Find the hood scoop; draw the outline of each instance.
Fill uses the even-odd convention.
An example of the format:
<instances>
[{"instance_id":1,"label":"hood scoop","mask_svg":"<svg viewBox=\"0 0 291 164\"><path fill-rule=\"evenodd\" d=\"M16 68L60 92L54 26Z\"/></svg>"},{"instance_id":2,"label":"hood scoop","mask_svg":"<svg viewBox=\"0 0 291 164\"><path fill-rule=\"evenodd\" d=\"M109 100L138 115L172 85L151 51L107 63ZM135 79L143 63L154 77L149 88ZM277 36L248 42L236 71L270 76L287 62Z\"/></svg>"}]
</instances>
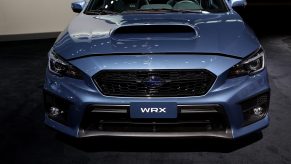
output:
<instances>
[{"instance_id":1,"label":"hood scoop","mask_svg":"<svg viewBox=\"0 0 291 164\"><path fill-rule=\"evenodd\" d=\"M121 40L169 40L173 39L177 40L178 39L187 40L191 39L192 40L196 37L197 33L196 33L195 29L190 26L186 25L135 25L131 26L123 26L118 28L113 31L111 35L112 39Z\"/></svg>"}]
</instances>

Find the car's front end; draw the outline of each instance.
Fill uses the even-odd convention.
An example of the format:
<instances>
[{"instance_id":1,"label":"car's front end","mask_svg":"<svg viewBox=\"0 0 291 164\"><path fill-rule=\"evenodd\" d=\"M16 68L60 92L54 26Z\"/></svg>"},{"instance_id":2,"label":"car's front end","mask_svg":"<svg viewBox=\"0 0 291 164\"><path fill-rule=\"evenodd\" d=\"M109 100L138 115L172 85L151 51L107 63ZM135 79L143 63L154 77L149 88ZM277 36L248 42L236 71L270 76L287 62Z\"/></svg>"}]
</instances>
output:
<instances>
[{"instance_id":1,"label":"car's front end","mask_svg":"<svg viewBox=\"0 0 291 164\"><path fill-rule=\"evenodd\" d=\"M66 31L62 33L49 53L49 65L47 70L44 88L45 106L46 110L45 123L49 126L68 135L77 137L100 136L164 137L204 137L237 138L262 129L268 125L269 121L268 111L270 95L270 89L264 60L264 51L255 37L235 12L231 10L223 13L197 12L177 12L159 11L155 10L142 12L136 10L120 14L104 14L98 15L82 13L75 18Z\"/></svg>"}]
</instances>

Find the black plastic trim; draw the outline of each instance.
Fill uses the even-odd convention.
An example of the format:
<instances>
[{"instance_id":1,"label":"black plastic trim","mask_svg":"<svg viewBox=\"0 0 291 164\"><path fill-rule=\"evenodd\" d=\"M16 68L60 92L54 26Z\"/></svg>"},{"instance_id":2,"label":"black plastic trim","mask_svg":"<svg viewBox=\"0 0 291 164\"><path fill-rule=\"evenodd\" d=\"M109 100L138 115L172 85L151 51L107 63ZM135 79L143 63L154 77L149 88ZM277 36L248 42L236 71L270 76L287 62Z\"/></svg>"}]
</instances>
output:
<instances>
[{"instance_id":1,"label":"black plastic trim","mask_svg":"<svg viewBox=\"0 0 291 164\"><path fill-rule=\"evenodd\" d=\"M150 72L159 71L174 71L177 69L155 69L151 70L147 69L141 69L123 70L117 70L113 69L115 70L102 70L98 72L94 75L92 76L92 80L93 80L95 85L102 94L102 95L106 96L119 97L189 97L194 96L192 97L202 96L206 95L211 89L215 83L217 79L217 76L213 73L210 71L206 69L179 69L176 71L189 71L193 70L198 71L204 71L208 73L214 79L211 85L205 94L201 95L165 95L157 95L159 96L152 95L154 96L140 95L129 96L125 95L109 95L104 93L102 89L99 85L97 81L97 76L102 73L107 72L115 72L113 71L120 72L127 72L146 71Z\"/></svg>"}]
</instances>

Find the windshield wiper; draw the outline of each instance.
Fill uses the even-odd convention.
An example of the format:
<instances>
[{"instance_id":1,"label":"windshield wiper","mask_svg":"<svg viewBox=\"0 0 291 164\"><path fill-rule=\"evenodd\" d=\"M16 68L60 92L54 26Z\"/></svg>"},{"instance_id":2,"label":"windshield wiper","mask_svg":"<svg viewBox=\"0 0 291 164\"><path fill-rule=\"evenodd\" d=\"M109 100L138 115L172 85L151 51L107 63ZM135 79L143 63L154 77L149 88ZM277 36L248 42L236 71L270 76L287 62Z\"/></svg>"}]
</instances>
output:
<instances>
[{"instance_id":1,"label":"windshield wiper","mask_svg":"<svg viewBox=\"0 0 291 164\"><path fill-rule=\"evenodd\" d=\"M172 9L172 12L176 12L189 13L201 13L204 11L202 9L192 10L184 10Z\"/></svg>"},{"instance_id":2,"label":"windshield wiper","mask_svg":"<svg viewBox=\"0 0 291 164\"><path fill-rule=\"evenodd\" d=\"M188 10L172 9L163 8L159 9L138 9L130 11L125 11L125 13L130 12L174 12L189 13L202 13L203 10L199 9L200 10Z\"/></svg>"},{"instance_id":3,"label":"windshield wiper","mask_svg":"<svg viewBox=\"0 0 291 164\"><path fill-rule=\"evenodd\" d=\"M98 10L90 11L85 12L85 14L92 15L102 15L113 14L117 14L118 12L108 10L104 9L96 9Z\"/></svg>"},{"instance_id":4,"label":"windshield wiper","mask_svg":"<svg viewBox=\"0 0 291 164\"><path fill-rule=\"evenodd\" d=\"M188 10L172 9L163 8L159 9L138 9L134 10L124 11L121 13L148 13L165 12L172 12L189 13L201 13L204 11L202 10ZM120 12L110 11L112 10L100 9L96 9L98 10L90 11L85 12L85 14L92 15L102 15L113 14L117 14Z\"/></svg>"}]
</instances>

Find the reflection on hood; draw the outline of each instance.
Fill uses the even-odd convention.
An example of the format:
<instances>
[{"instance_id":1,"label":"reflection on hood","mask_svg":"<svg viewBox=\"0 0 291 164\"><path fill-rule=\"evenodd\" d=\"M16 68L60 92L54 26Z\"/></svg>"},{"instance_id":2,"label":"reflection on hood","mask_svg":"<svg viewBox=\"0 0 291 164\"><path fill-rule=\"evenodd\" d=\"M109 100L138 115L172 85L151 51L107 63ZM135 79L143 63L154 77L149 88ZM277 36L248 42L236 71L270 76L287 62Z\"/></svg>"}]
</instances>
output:
<instances>
[{"instance_id":1,"label":"reflection on hood","mask_svg":"<svg viewBox=\"0 0 291 164\"><path fill-rule=\"evenodd\" d=\"M210 13L178 14L171 13L163 14L142 14L109 15L87 15L81 14L76 17L62 34L58 38L54 46L55 51L66 59L70 59L83 56L96 54L129 53L174 53L218 53L240 57L244 57L254 51L259 45L259 44L254 34L250 33L246 26L238 15L233 13L214 14Z\"/></svg>"}]
</instances>

